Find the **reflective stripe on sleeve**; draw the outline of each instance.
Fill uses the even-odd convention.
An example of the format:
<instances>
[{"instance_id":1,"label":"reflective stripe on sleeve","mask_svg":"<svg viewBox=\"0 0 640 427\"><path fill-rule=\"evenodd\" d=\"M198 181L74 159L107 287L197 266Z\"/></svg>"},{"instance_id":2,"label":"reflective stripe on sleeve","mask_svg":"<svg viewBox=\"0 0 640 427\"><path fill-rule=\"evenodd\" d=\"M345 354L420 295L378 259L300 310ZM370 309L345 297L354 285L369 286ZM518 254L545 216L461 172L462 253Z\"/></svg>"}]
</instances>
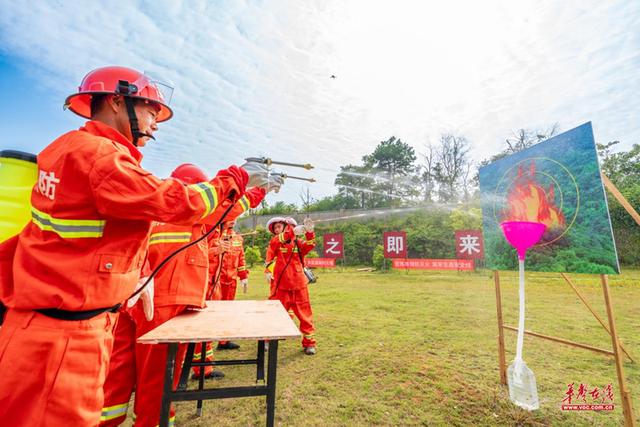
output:
<instances>
[{"instance_id":1,"label":"reflective stripe on sleeve","mask_svg":"<svg viewBox=\"0 0 640 427\"><path fill-rule=\"evenodd\" d=\"M239 199L238 203L241 205L242 209L243 212L247 211L250 207L249 199L248 199L246 195Z\"/></svg>"},{"instance_id":2,"label":"reflective stripe on sleeve","mask_svg":"<svg viewBox=\"0 0 640 427\"><path fill-rule=\"evenodd\" d=\"M187 232L159 232L157 233L152 233L150 237L149 244L150 245L162 243L180 243L189 242L191 239L191 233Z\"/></svg>"},{"instance_id":3,"label":"reflective stripe on sleeve","mask_svg":"<svg viewBox=\"0 0 640 427\"><path fill-rule=\"evenodd\" d=\"M32 217L32 222L43 231L50 231L64 238L102 237L106 220L61 219L53 217L32 207L31 209Z\"/></svg>"},{"instance_id":4,"label":"reflective stripe on sleeve","mask_svg":"<svg viewBox=\"0 0 640 427\"><path fill-rule=\"evenodd\" d=\"M128 402L126 403L112 406L108 407L104 407L101 412L100 422L107 421L123 416L126 416L129 404Z\"/></svg>"},{"instance_id":5,"label":"reflective stripe on sleeve","mask_svg":"<svg viewBox=\"0 0 640 427\"><path fill-rule=\"evenodd\" d=\"M209 215L214 211L218 204L218 198L216 190L210 183L206 182L202 182L195 184L189 185L188 187L193 189L198 192L199 192L207 208L207 210L202 218L203 218Z\"/></svg>"}]
</instances>

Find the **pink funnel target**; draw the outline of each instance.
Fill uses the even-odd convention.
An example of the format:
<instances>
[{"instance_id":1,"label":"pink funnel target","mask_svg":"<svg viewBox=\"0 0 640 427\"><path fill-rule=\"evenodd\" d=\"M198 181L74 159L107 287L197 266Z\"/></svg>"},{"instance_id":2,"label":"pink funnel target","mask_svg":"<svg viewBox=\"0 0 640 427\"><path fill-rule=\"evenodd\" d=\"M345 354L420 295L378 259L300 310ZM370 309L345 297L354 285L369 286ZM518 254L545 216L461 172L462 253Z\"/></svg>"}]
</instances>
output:
<instances>
[{"instance_id":1,"label":"pink funnel target","mask_svg":"<svg viewBox=\"0 0 640 427\"><path fill-rule=\"evenodd\" d=\"M506 240L517 250L519 259L524 260L528 249L540 241L546 229L546 225L542 223L522 221L505 221L500 224Z\"/></svg>"}]
</instances>

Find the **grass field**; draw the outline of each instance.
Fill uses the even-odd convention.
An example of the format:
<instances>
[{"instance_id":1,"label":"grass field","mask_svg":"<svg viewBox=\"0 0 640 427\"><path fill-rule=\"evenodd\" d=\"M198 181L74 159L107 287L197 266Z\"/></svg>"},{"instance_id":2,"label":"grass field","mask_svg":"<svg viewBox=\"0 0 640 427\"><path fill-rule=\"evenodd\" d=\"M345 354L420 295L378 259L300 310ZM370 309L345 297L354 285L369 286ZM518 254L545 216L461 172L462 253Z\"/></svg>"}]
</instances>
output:
<instances>
[{"instance_id":1,"label":"grass field","mask_svg":"<svg viewBox=\"0 0 640 427\"><path fill-rule=\"evenodd\" d=\"M521 425L526 426L622 426L622 414L613 358L536 338L525 337L524 359L536 375L542 409L534 412L523 411L510 403L507 389L499 384L495 295L491 272L464 273L450 272L398 272L386 273L324 270L319 272L319 282L310 286L318 343L318 355L310 357L302 354L299 341L281 342L279 354L276 424L286 426L444 425L465 426ZM610 349L610 338L559 275L546 273L528 273L526 329ZM640 416L640 271L628 269L622 276L610 276L611 292L620 338L637 362L625 362L624 369L633 400L636 417ZM195 418L195 402L179 403L176 426L264 426L265 406L263 397L205 401L203 417ZM580 383L601 388L613 384L616 408L613 412L563 412L559 408L569 383L575 383L576 394ZM517 276L513 273L501 273L505 323L517 325ZM606 317L599 277L573 275L573 280L602 317ZM215 385L251 385L255 367L223 367L226 377ZM254 271L250 291L238 299L261 299L266 297L267 288L259 271ZM255 345L246 341L240 351L215 353L222 358L254 355ZM516 334L506 330L507 364L514 358Z\"/></svg>"}]
</instances>

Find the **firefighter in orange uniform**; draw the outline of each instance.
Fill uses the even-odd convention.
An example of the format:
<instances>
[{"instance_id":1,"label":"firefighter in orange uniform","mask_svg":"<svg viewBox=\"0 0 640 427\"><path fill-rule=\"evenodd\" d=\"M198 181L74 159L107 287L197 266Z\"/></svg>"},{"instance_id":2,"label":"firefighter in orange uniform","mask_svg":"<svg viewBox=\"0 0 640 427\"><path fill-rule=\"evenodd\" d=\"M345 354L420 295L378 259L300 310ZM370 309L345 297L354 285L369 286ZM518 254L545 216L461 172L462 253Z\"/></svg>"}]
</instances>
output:
<instances>
[{"instance_id":1,"label":"firefighter in orange uniform","mask_svg":"<svg viewBox=\"0 0 640 427\"><path fill-rule=\"evenodd\" d=\"M188 186L175 179L160 180L139 166L142 156L138 149L151 140L160 123L173 116L157 84L141 73L124 67L105 67L93 71L84 78L78 92L66 98L66 106L80 116L91 119L82 128L62 135L38 154L39 179L31 194L32 221L16 236L0 244L0 299L7 309L0 335L0 419L5 426L94 426L98 424L103 403L103 386L110 357L117 309L136 288L145 256L152 220L187 225L207 221L219 205L231 204L243 195L249 177L243 169L232 166L210 181Z\"/></svg>"},{"instance_id":2,"label":"firefighter in orange uniform","mask_svg":"<svg viewBox=\"0 0 640 427\"><path fill-rule=\"evenodd\" d=\"M223 300L225 295L229 295L229 291L224 290L229 287L223 285L222 279L228 276L224 272L223 268L226 264L225 262L221 263L232 249L232 240L220 238L224 233L217 229L209 236L209 249L208 256L210 281L209 279L208 299L213 300ZM221 229L225 230L230 223L232 228L236 218L244 213L247 209L257 207L263 199L265 194L263 189L255 187L248 190L243 198L237 203L238 209L235 215L228 216L229 220L221 225ZM205 366L205 378L220 378L224 377L224 373L210 366ZM212 343L207 343L205 347L205 360L211 363L214 359ZM194 352L193 361L198 362L202 361L201 350L201 345L197 344ZM192 380L199 377L200 367L192 367L193 373ZM279 191L280 182L269 185L269 190ZM237 344L231 343L235 348L240 348ZM244 251L242 257L244 267ZM246 271L246 267L242 270Z\"/></svg>"},{"instance_id":3,"label":"firefighter in orange uniform","mask_svg":"<svg viewBox=\"0 0 640 427\"><path fill-rule=\"evenodd\" d=\"M114 349L105 386L105 401L101 418L101 426L117 426L125 420L131 395L135 386L136 393L134 409L136 426L158 426L164 379L161 374L165 368L168 346L139 344L135 342L137 338L168 320L192 308L204 308L207 289L208 269L208 243L204 240L173 257L154 277L154 316L149 321L139 303L121 315L116 328ZM148 258L151 269L155 269L167 256L186 244L200 238L205 232L205 226L199 223L192 226L183 226L159 223L153 226L149 242ZM193 164L182 164L170 176L190 185L208 180L204 172ZM257 205L266 194L263 188L252 188L226 216L232 218L242 213L248 196L254 198L258 195ZM176 388L187 345L180 345L176 360L176 373L174 386ZM175 410L171 407L170 424L175 418Z\"/></svg>"},{"instance_id":4,"label":"firefighter in orange uniform","mask_svg":"<svg viewBox=\"0 0 640 427\"><path fill-rule=\"evenodd\" d=\"M300 323L299 327L303 336L302 343L304 353L308 355L316 355L316 341L314 337L314 329L306 276L303 271L304 263L304 256L315 247L315 238L313 221L309 218L305 219L304 225L297 225L293 218L276 217L271 219L266 226L274 235L269 244L265 260L267 280L272 283L270 299L280 301L286 310L295 315ZM273 263L273 272L270 270Z\"/></svg>"},{"instance_id":5,"label":"firefighter in orange uniform","mask_svg":"<svg viewBox=\"0 0 640 427\"><path fill-rule=\"evenodd\" d=\"M219 282L222 300L234 300L236 295L237 281L243 286L243 293L247 293L249 271L246 268L242 236L234 231L235 221L228 221L223 224L223 230L221 239L226 242L225 246L225 250L221 255L221 270ZM236 349L240 348L239 344L229 341L220 341L217 346L217 350Z\"/></svg>"}]
</instances>

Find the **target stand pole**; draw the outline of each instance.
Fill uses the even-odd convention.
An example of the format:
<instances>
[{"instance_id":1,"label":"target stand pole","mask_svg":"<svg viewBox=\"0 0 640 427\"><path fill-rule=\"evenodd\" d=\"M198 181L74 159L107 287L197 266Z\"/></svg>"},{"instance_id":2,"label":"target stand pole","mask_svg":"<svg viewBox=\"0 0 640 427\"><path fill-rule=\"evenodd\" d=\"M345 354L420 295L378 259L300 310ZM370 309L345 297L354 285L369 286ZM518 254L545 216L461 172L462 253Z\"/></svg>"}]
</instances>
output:
<instances>
[{"instance_id":1,"label":"target stand pole","mask_svg":"<svg viewBox=\"0 0 640 427\"><path fill-rule=\"evenodd\" d=\"M579 298L585 305L609 335L612 335L608 327L603 320L576 287L565 273L560 273L564 279L571 287ZM620 340L619 341L621 350L625 353L631 362L634 362L633 358L625 348Z\"/></svg>"},{"instance_id":2,"label":"target stand pole","mask_svg":"<svg viewBox=\"0 0 640 427\"><path fill-rule=\"evenodd\" d=\"M502 308L501 297L499 273L497 270L494 270L494 278L496 297L497 318L498 326L498 343L500 383L507 386L506 362L505 345L504 337Z\"/></svg>"},{"instance_id":3,"label":"target stand pole","mask_svg":"<svg viewBox=\"0 0 640 427\"><path fill-rule=\"evenodd\" d=\"M616 325L611 302L610 293L607 275L601 274L601 279L608 319L610 332L615 360L616 372L618 380L619 394L621 398L625 423L625 427L634 427L635 424L631 396L627 389L624 374L621 354L620 343L618 338Z\"/></svg>"}]
</instances>

